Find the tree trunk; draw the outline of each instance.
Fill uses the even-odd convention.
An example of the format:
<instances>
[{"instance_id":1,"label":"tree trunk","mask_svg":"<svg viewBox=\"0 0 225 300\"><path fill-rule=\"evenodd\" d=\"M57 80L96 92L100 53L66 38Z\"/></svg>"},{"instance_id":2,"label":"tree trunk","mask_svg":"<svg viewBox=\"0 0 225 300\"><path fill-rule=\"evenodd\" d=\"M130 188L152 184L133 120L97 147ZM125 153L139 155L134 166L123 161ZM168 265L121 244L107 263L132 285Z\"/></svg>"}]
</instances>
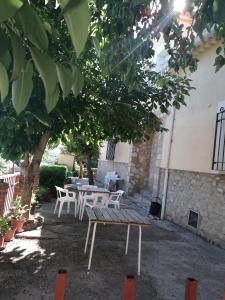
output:
<instances>
[{"instance_id":1,"label":"tree trunk","mask_svg":"<svg viewBox=\"0 0 225 300\"><path fill-rule=\"evenodd\" d=\"M92 172L91 163L91 156L88 156L87 159L87 170L89 182L90 185L94 185L93 170Z\"/></svg>"},{"instance_id":2,"label":"tree trunk","mask_svg":"<svg viewBox=\"0 0 225 300\"><path fill-rule=\"evenodd\" d=\"M84 173L83 168L83 162L81 161L79 161L80 170L79 171L79 178L83 178L83 171Z\"/></svg>"},{"instance_id":3,"label":"tree trunk","mask_svg":"<svg viewBox=\"0 0 225 300\"><path fill-rule=\"evenodd\" d=\"M28 205L29 210L30 209L32 193L33 189L35 176L38 176L40 168L40 164L47 144L50 136L49 132L45 132L41 138L38 145L36 150L31 160L29 153L26 153L24 161L21 166L21 172L23 177L23 181L21 195L22 204L24 205ZM29 217L29 213L28 211L27 217Z\"/></svg>"}]
</instances>

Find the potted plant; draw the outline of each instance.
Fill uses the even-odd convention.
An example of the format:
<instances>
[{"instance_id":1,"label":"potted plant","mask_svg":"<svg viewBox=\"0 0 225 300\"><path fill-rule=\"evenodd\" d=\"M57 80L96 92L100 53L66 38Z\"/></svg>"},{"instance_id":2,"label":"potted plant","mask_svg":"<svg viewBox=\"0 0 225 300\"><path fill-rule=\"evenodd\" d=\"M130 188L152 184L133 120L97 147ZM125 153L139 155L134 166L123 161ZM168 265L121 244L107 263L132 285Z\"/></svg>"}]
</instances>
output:
<instances>
[{"instance_id":1,"label":"potted plant","mask_svg":"<svg viewBox=\"0 0 225 300\"><path fill-rule=\"evenodd\" d=\"M9 226L9 230L5 233L5 237L4 238L5 242L9 242L13 239L15 234L16 228L14 228L11 224L11 218L9 215L5 217L6 220Z\"/></svg>"},{"instance_id":2,"label":"potted plant","mask_svg":"<svg viewBox=\"0 0 225 300\"><path fill-rule=\"evenodd\" d=\"M6 218L5 217L1 217L3 218L0 218L0 250L3 250L5 247L5 235L10 229L10 227Z\"/></svg>"},{"instance_id":3,"label":"potted plant","mask_svg":"<svg viewBox=\"0 0 225 300\"><path fill-rule=\"evenodd\" d=\"M12 205L11 210L10 217L11 215L11 226L15 228L17 233L23 232L23 226L26 220L25 216L24 218L25 213L29 210L28 207L28 205L22 205L21 202L21 197L19 196L17 196Z\"/></svg>"}]
</instances>

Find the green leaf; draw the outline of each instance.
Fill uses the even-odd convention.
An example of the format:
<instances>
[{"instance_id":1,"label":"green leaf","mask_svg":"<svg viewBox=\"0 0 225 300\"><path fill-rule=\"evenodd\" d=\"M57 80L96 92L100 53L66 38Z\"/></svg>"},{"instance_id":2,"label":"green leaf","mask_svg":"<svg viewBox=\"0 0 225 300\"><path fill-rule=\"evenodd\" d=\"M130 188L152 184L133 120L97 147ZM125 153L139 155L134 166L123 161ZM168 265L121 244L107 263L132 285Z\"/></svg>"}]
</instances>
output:
<instances>
[{"instance_id":1,"label":"green leaf","mask_svg":"<svg viewBox=\"0 0 225 300\"><path fill-rule=\"evenodd\" d=\"M46 31L50 34L52 34L52 28L49 22L45 21L44 20L43 25Z\"/></svg>"},{"instance_id":2,"label":"green leaf","mask_svg":"<svg viewBox=\"0 0 225 300\"><path fill-rule=\"evenodd\" d=\"M45 88L49 95L53 94L55 90L58 81L57 77L56 68L54 61L48 55L33 47L33 48L30 49L36 67L41 77L44 84Z\"/></svg>"},{"instance_id":3,"label":"green leaf","mask_svg":"<svg viewBox=\"0 0 225 300\"><path fill-rule=\"evenodd\" d=\"M94 37L93 38L93 43L98 56L99 58L100 56L101 50L99 40L96 36Z\"/></svg>"},{"instance_id":4,"label":"green leaf","mask_svg":"<svg viewBox=\"0 0 225 300\"><path fill-rule=\"evenodd\" d=\"M37 48L46 50L48 47L48 37L42 22L38 15L32 7L32 6L27 3L26 2L20 10L19 9L18 15L25 35Z\"/></svg>"},{"instance_id":5,"label":"green leaf","mask_svg":"<svg viewBox=\"0 0 225 300\"><path fill-rule=\"evenodd\" d=\"M45 89L45 102L48 113L52 110L58 101L59 95L59 90L57 85L58 81L56 69L56 66L54 62L48 55L33 47L33 48L30 49L36 68L38 71L40 75L44 85Z\"/></svg>"},{"instance_id":6,"label":"green leaf","mask_svg":"<svg viewBox=\"0 0 225 300\"><path fill-rule=\"evenodd\" d=\"M12 80L14 80L18 79L19 75L20 75L21 71L24 67L26 62L25 60L25 56L26 54L25 49L23 46L22 41L18 36L13 33L10 34L11 38L13 53L13 65Z\"/></svg>"},{"instance_id":7,"label":"green leaf","mask_svg":"<svg viewBox=\"0 0 225 300\"><path fill-rule=\"evenodd\" d=\"M68 12L67 11L74 8L82 2L84 0L68 0L64 7L63 6L62 13Z\"/></svg>"},{"instance_id":8,"label":"green leaf","mask_svg":"<svg viewBox=\"0 0 225 300\"><path fill-rule=\"evenodd\" d=\"M62 89L64 98L69 94L72 86L72 74L71 70L67 67L59 63L56 64L56 69L59 82Z\"/></svg>"},{"instance_id":9,"label":"green leaf","mask_svg":"<svg viewBox=\"0 0 225 300\"><path fill-rule=\"evenodd\" d=\"M77 66L73 66L72 76L73 80L72 90L75 97L77 97L81 91L83 87L84 81L83 75L82 74Z\"/></svg>"},{"instance_id":10,"label":"green leaf","mask_svg":"<svg viewBox=\"0 0 225 300\"><path fill-rule=\"evenodd\" d=\"M9 85L9 81L7 71L4 65L0 62L0 89L1 101L3 102L7 95L8 95Z\"/></svg>"},{"instance_id":11,"label":"green leaf","mask_svg":"<svg viewBox=\"0 0 225 300\"><path fill-rule=\"evenodd\" d=\"M19 0L0 0L0 23L4 22L4 21L13 16L16 12L23 4L23 2Z\"/></svg>"},{"instance_id":12,"label":"green leaf","mask_svg":"<svg viewBox=\"0 0 225 300\"><path fill-rule=\"evenodd\" d=\"M27 61L25 65L25 68L21 71L18 79L13 82L12 87L12 102L15 110L18 115L25 109L29 101L32 92L33 86L32 76L33 74L33 67L31 61Z\"/></svg>"},{"instance_id":13,"label":"green leaf","mask_svg":"<svg viewBox=\"0 0 225 300\"><path fill-rule=\"evenodd\" d=\"M4 54L7 50L8 52L9 44L9 40L7 36L4 31L0 28L0 55Z\"/></svg>"},{"instance_id":14,"label":"green leaf","mask_svg":"<svg viewBox=\"0 0 225 300\"><path fill-rule=\"evenodd\" d=\"M3 64L6 68L7 70L10 66L11 62L11 56L9 51L4 52L1 56L0 54L0 62L4 63Z\"/></svg>"},{"instance_id":15,"label":"green leaf","mask_svg":"<svg viewBox=\"0 0 225 300\"><path fill-rule=\"evenodd\" d=\"M77 56L78 57L84 49L87 39L88 35L88 28L90 23L91 17L89 8L87 0L82 0L82 1L71 9L67 10L64 14L65 21L66 21L69 32L75 49ZM60 0L61 4L63 10L65 8L67 3L65 0Z\"/></svg>"},{"instance_id":16,"label":"green leaf","mask_svg":"<svg viewBox=\"0 0 225 300\"><path fill-rule=\"evenodd\" d=\"M59 89L57 85L53 93L48 95L48 94L46 95L45 102L46 108L48 113L50 113L55 107L59 99Z\"/></svg>"}]
</instances>

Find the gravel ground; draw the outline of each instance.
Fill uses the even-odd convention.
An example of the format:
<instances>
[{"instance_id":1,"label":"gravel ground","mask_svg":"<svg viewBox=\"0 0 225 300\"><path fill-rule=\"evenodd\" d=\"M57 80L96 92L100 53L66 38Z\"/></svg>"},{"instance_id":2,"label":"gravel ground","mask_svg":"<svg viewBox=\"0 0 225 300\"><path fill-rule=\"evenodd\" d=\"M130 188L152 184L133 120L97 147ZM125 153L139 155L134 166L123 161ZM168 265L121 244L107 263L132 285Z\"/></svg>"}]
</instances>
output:
<instances>
[{"instance_id":1,"label":"gravel ground","mask_svg":"<svg viewBox=\"0 0 225 300\"><path fill-rule=\"evenodd\" d=\"M53 299L56 274L59 269L66 269L68 273L68 279L65 300L85 300L90 299L95 300L121 300L124 280L126 274L136 274L137 266L138 228L131 228L130 242L128 255L124 256L126 233L126 227L118 225L98 225L92 263L92 270L88 276L87 271L88 255L84 255L83 251L87 228L87 219L80 223L71 215L63 214L59 220L52 213L54 203L43 205L40 213L46 219L42 228L22 235L7 245L6 249L0 253L0 300L44 300ZM221 300L223 295L225 270L225 250L210 244L189 232L171 223L154 220L152 227L143 229L142 258L141 274L136 283L136 300L179 300L184 299L184 286L186 277L194 277L199 281L198 300Z\"/></svg>"}]
</instances>

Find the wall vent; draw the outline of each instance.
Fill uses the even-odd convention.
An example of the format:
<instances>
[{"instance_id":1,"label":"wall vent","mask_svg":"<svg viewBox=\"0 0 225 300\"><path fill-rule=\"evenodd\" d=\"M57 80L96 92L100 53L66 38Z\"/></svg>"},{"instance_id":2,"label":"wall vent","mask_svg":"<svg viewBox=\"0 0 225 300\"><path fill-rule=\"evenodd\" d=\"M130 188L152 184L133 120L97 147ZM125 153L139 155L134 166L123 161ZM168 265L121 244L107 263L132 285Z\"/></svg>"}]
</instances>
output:
<instances>
[{"instance_id":1,"label":"wall vent","mask_svg":"<svg viewBox=\"0 0 225 300\"><path fill-rule=\"evenodd\" d=\"M192 210L189 210L188 225L194 228L197 228L198 226L198 222L199 214L196 212Z\"/></svg>"}]
</instances>

